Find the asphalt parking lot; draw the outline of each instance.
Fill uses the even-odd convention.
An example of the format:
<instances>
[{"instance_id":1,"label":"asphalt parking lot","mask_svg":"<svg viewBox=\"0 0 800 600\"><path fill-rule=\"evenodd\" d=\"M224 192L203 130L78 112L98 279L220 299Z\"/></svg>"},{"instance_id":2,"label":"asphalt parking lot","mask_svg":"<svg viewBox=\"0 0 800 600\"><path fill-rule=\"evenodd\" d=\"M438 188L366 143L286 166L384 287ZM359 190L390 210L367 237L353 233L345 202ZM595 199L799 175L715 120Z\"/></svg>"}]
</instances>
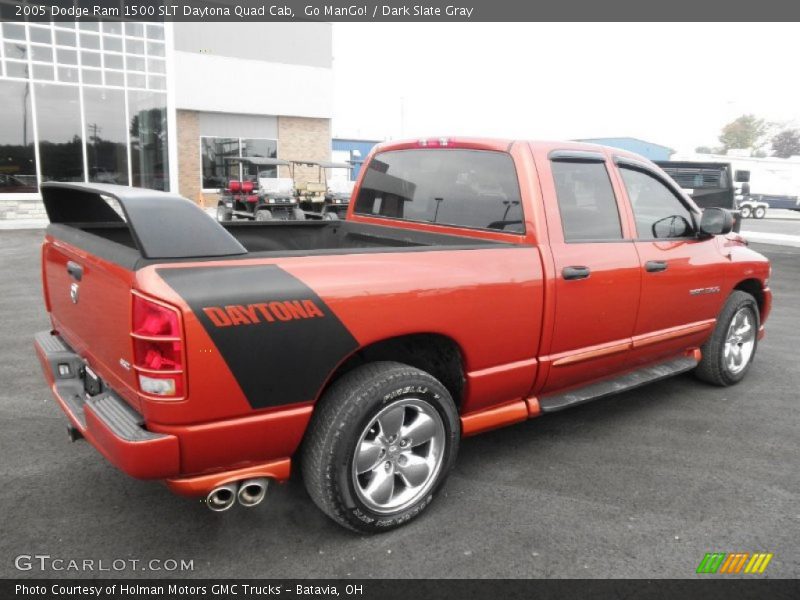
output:
<instances>
[{"instance_id":1,"label":"asphalt parking lot","mask_svg":"<svg viewBox=\"0 0 800 600\"><path fill-rule=\"evenodd\" d=\"M800 372L797 355L800 321L800 248L753 245L773 260L774 310L751 372L741 385L725 389L706 386L688 375L467 440L444 491L424 517L399 530L370 538L343 531L315 508L297 477L284 486L273 486L264 505L214 514L199 503L173 496L158 483L131 480L106 463L88 444L67 442L62 414L49 395L32 348L33 333L48 327L39 281L39 245L43 232L35 231L0 231L2 343L0 347L0 446L2 453L0 577L55 576L329 577L675 577L691 577L706 551L774 552L766 577L800 576ZM14 557L35 554L68 559L193 560L191 572L19 572Z\"/></svg>"}]
</instances>

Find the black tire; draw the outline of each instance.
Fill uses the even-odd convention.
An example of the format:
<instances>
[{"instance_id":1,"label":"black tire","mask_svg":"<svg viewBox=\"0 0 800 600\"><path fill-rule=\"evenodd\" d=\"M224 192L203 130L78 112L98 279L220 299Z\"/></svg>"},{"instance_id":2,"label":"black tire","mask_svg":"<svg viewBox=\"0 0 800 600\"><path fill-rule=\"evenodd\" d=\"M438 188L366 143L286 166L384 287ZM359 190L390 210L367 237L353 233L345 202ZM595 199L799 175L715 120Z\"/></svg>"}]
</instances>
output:
<instances>
[{"instance_id":1,"label":"black tire","mask_svg":"<svg viewBox=\"0 0 800 600\"><path fill-rule=\"evenodd\" d=\"M328 220L339 220L339 217L337 213L333 211L328 211L323 214L323 219Z\"/></svg>"},{"instance_id":2,"label":"black tire","mask_svg":"<svg viewBox=\"0 0 800 600\"><path fill-rule=\"evenodd\" d=\"M271 211L267 209L258 209L255 214L255 221L268 221L274 219Z\"/></svg>"},{"instance_id":3,"label":"black tire","mask_svg":"<svg viewBox=\"0 0 800 600\"><path fill-rule=\"evenodd\" d=\"M750 369L758 347L758 330L760 326L759 310L755 299L751 295L735 289L729 297L719 315L715 329L711 336L702 348L702 358L695 371L696 376L703 381L719 386L728 386L733 385L741 381ZM754 345L747 363L740 372L732 372L726 364L724 352L727 334L734 316L742 309L750 310L754 332Z\"/></svg>"},{"instance_id":4,"label":"black tire","mask_svg":"<svg viewBox=\"0 0 800 600\"><path fill-rule=\"evenodd\" d=\"M446 478L456 458L460 436L460 422L457 409L447 389L428 373L404 364L393 362L373 362L354 369L335 382L320 401L311 420L301 455L302 471L305 485L312 499L322 511L339 524L354 531L372 533L390 530L406 523L419 516L429 505ZM401 402L404 398L412 401L419 400L437 412L443 426L443 452L438 472L432 476L430 487L410 504L394 512L376 512L363 502L356 491L354 460L362 434L378 414L388 406Z\"/></svg>"},{"instance_id":5,"label":"black tire","mask_svg":"<svg viewBox=\"0 0 800 600\"><path fill-rule=\"evenodd\" d=\"M741 206L741 215L743 219L750 218L752 214L752 210L751 207L747 206L743 206L742 208Z\"/></svg>"},{"instance_id":6,"label":"black tire","mask_svg":"<svg viewBox=\"0 0 800 600\"><path fill-rule=\"evenodd\" d=\"M765 207L763 207L759 206L758 208L757 206L753 212L753 215L755 219L761 219L765 218L766 214L767 211Z\"/></svg>"},{"instance_id":7,"label":"black tire","mask_svg":"<svg viewBox=\"0 0 800 600\"><path fill-rule=\"evenodd\" d=\"M217 211L216 215L219 222L227 222L232 220L232 210L223 204L218 204Z\"/></svg>"}]
</instances>

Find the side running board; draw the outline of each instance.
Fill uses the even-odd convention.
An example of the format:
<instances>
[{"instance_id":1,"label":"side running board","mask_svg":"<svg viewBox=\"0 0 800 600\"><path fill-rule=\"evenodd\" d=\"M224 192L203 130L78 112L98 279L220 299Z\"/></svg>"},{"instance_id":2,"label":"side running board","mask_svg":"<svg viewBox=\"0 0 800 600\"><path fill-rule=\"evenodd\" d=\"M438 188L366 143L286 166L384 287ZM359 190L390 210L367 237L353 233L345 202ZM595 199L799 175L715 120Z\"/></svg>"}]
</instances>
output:
<instances>
[{"instance_id":1,"label":"side running board","mask_svg":"<svg viewBox=\"0 0 800 600\"><path fill-rule=\"evenodd\" d=\"M631 372L615 378L595 383L563 393L539 398L539 402L542 412L553 412L600 398L632 389L653 382L694 369L698 363L694 357L681 356L681 357Z\"/></svg>"}]
</instances>

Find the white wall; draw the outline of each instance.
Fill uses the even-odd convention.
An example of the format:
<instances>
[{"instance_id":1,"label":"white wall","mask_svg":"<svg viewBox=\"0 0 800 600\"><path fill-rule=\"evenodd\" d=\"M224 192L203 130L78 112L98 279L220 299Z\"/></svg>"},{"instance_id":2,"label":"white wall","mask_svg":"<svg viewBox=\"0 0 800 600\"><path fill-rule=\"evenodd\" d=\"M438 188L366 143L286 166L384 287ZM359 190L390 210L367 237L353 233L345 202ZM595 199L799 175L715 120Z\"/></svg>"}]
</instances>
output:
<instances>
[{"instance_id":1,"label":"white wall","mask_svg":"<svg viewBox=\"0 0 800 600\"><path fill-rule=\"evenodd\" d=\"M326 68L268 62L176 51L174 53L175 107L179 109L246 114L295 116L319 118L331 118L333 111L332 93L333 85L332 69Z\"/></svg>"},{"instance_id":2,"label":"white wall","mask_svg":"<svg viewBox=\"0 0 800 600\"><path fill-rule=\"evenodd\" d=\"M278 117L268 115L249 115L222 113L199 112L199 132L201 136L209 136L213 137L278 139Z\"/></svg>"},{"instance_id":3,"label":"white wall","mask_svg":"<svg viewBox=\"0 0 800 600\"><path fill-rule=\"evenodd\" d=\"M330 68L332 64L332 24L325 22L178 22L174 23L174 50L257 60L269 62L304 65Z\"/></svg>"}]
</instances>

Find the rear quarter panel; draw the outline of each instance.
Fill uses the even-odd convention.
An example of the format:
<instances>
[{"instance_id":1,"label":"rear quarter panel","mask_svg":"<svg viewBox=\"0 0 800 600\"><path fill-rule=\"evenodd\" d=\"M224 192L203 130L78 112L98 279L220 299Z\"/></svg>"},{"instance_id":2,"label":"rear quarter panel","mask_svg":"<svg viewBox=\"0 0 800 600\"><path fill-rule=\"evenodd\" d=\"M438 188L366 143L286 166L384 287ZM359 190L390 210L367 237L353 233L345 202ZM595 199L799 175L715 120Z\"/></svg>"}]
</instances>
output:
<instances>
[{"instance_id":1,"label":"rear quarter panel","mask_svg":"<svg viewBox=\"0 0 800 600\"><path fill-rule=\"evenodd\" d=\"M351 332L361 347L389 338L416 333L435 333L451 338L461 349L468 384L461 408L465 413L526 396L533 384L542 325L543 301L543 279L540 255L535 247L520 246L481 250L420 252L388 255L363 255L348 257L348 264L342 272L354 274L353 285L343 284L341 275L319 264L287 265L286 269L304 281L312 281L315 289ZM483 391L480 379L494 369L499 370L492 390Z\"/></svg>"},{"instance_id":2,"label":"rear quarter panel","mask_svg":"<svg viewBox=\"0 0 800 600\"><path fill-rule=\"evenodd\" d=\"M510 385L495 387L495 398L489 398L468 380L462 411L477 410L489 403L519 399L528 393L533 383L542 322L543 286L541 260L537 248L530 246L502 247L468 250L443 250L208 262L147 267L138 273L138 284L146 291L182 308L187 339L188 398L181 402L147 402L144 408L146 419L161 423L194 423L254 414L255 410L210 336L207 327L185 299L159 276L158 268L218 268L275 265L312 290L357 342L353 350L338 357L338 365L358 349L379 341L413 333L433 333L449 337L459 345L467 374L500 368L497 381L512 381ZM255 351L250 357L270 377L280 378L287 363L302 364L316 351L314 345L301 349L287 345L281 363L267 361ZM288 406L275 397L261 412L284 410ZM260 333L269 343L270 325L241 325L238 330L261 326ZM320 389L302 398L300 404L316 402ZM218 305L213 287L208 289L208 306ZM264 302L271 300L269 286L265 284ZM504 377L503 367L510 365L510 377Z\"/></svg>"}]
</instances>

